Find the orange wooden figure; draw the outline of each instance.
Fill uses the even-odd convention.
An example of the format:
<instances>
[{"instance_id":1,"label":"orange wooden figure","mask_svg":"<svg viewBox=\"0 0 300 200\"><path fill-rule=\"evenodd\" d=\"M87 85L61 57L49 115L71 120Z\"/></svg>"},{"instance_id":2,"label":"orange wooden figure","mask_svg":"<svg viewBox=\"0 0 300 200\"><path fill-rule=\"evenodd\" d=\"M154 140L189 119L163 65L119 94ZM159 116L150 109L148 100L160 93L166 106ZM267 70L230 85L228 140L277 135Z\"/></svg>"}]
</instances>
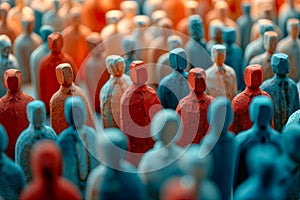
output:
<instances>
[{"instance_id":1,"label":"orange wooden figure","mask_svg":"<svg viewBox=\"0 0 300 200\"><path fill-rule=\"evenodd\" d=\"M16 39L18 33L17 32L14 27L14 26L7 18L8 12L10 8L10 7L9 3L5 2L0 4L0 34L4 34L8 36L13 44L15 39Z\"/></svg>"},{"instance_id":2,"label":"orange wooden figure","mask_svg":"<svg viewBox=\"0 0 300 200\"><path fill-rule=\"evenodd\" d=\"M184 1L182 0L165 0L164 2L163 0L162 9L165 10L167 12L169 17L172 21L174 25L174 27L176 27L180 20L184 18L185 17L184 10Z\"/></svg>"}]
</instances>

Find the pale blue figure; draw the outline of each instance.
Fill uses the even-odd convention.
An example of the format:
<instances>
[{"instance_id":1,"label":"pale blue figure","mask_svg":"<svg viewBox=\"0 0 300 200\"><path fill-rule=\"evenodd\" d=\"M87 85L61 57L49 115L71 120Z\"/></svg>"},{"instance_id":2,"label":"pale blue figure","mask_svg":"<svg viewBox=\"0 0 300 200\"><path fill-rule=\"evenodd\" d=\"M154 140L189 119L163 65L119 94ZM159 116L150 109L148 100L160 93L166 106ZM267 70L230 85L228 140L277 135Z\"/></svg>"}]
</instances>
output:
<instances>
[{"instance_id":1,"label":"pale blue figure","mask_svg":"<svg viewBox=\"0 0 300 200\"><path fill-rule=\"evenodd\" d=\"M271 58L271 65L274 75L272 78L267 80L262 83L261 88L271 96L274 103L274 128L280 132L281 130L288 120L289 116L299 109L299 96L297 86L295 82L287 76L290 70L289 58L286 54L280 53L275 53Z\"/></svg>"},{"instance_id":2,"label":"pale blue figure","mask_svg":"<svg viewBox=\"0 0 300 200\"><path fill-rule=\"evenodd\" d=\"M282 148L281 137L280 133L273 129L270 124L272 120L273 114L273 105L272 101L269 97L265 96L256 96L252 101L249 107L250 118L253 123L252 127L249 129L240 133L236 136L237 148L237 156L235 168L235 172L234 189L248 178L249 174L246 168L246 155L250 148L256 145L261 144L268 144L272 145L276 148L278 152L282 152Z\"/></svg>"},{"instance_id":3,"label":"pale blue figure","mask_svg":"<svg viewBox=\"0 0 300 200\"><path fill-rule=\"evenodd\" d=\"M160 111L156 114L152 120L150 127L151 134L153 138L156 142L153 148L144 154L139 164L138 169L146 188L147 195L147 199L151 199L155 200L160 198L160 188L168 178L175 176L179 176L183 175L183 172L178 165L178 160L184 152L182 148L176 145L176 143L179 138L181 134L181 123L179 115L173 110L169 109L165 109Z\"/></svg>"},{"instance_id":4,"label":"pale blue figure","mask_svg":"<svg viewBox=\"0 0 300 200\"><path fill-rule=\"evenodd\" d=\"M165 108L170 108L175 110L179 101L183 98L188 95L190 91L188 86L187 79L186 80L188 73L184 71L187 66L187 56L184 49L180 48L177 48L172 50L169 54L169 58L170 64L173 69L172 73L164 77L159 84L157 91L158 96L161 102L161 105Z\"/></svg>"},{"instance_id":5,"label":"pale blue figure","mask_svg":"<svg viewBox=\"0 0 300 200\"><path fill-rule=\"evenodd\" d=\"M88 179L86 195L86 200L99 199L107 199L130 200L134 199L137 200L145 200L145 193L142 181L137 172L136 168L125 160L126 154L128 150L128 140L125 134L116 128L108 128L98 135L96 139L96 152L102 163L91 172Z\"/></svg>"},{"instance_id":6,"label":"pale blue figure","mask_svg":"<svg viewBox=\"0 0 300 200\"><path fill-rule=\"evenodd\" d=\"M287 127L295 123L296 123L300 124L300 110L295 111L293 114L291 114L286 124L286 128Z\"/></svg>"},{"instance_id":7,"label":"pale blue figure","mask_svg":"<svg viewBox=\"0 0 300 200\"><path fill-rule=\"evenodd\" d=\"M210 130L207 135L203 140L202 145L206 147L206 149L210 151L214 158L213 170L211 178L217 185L221 191L222 199L227 200L232 199L233 184L234 172L235 161L236 155L236 146L235 135L231 132L228 131L228 127L229 127L233 120L233 114L231 102L230 100L224 97L217 97L210 105L208 109L208 119L210 126Z\"/></svg>"},{"instance_id":8,"label":"pale blue figure","mask_svg":"<svg viewBox=\"0 0 300 200\"><path fill-rule=\"evenodd\" d=\"M230 66L235 70L237 82L238 90L241 91L243 90L244 80L244 73L242 68L243 56L243 50L235 43L236 37L236 32L235 28L229 27L225 27L222 32L222 36L224 44L226 48L226 57L225 64Z\"/></svg>"},{"instance_id":9,"label":"pale blue figure","mask_svg":"<svg viewBox=\"0 0 300 200\"><path fill-rule=\"evenodd\" d=\"M138 59L135 54L135 52L136 46L134 38L131 36L126 36L122 38L122 45L123 53L123 57L125 61L125 74L129 75L131 61L132 62Z\"/></svg>"},{"instance_id":10,"label":"pale blue figure","mask_svg":"<svg viewBox=\"0 0 300 200\"><path fill-rule=\"evenodd\" d=\"M188 42L186 43L185 48L187 52L190 68L200 67L204 69L206 69L212 65L213 64L209 55L207 51L206 50L206 42L204 38L203 25L202 18L198 15L191 15L188 19L188 29L190 38Z\"/></svg>"},{"instance_id":11,"label":"pale blue figure","mask_svg":"<svg viewBox=\"0 0 300 200\"><path fill-rule=\"evenodd\" d=\"M218 22L214 23L215 22L211 22L209 25L209 32L210 40L207 42L206 49L208 53L211 53L212 47L217 44L221 44L223 43L222 36L222 30L224 27L224 25Z\"/></svg>"},{"instance_id":12,"label":"pale blue figure","mask_svg":"<svg viewBox=\"0 0 300 200\"><path fill-rule=\"evenodd\" d=\"M39 33L42 39L43 43L33 51L30 57L30 71L32 84L34 88L34 97L36 98L39 96L38 91L38 87L37 83L39 66L40 63L43 58L50 53L50 48L49 50L47 39L50 34L54 32L54 30L51 26L47 25L44 25L40 28Z\"/></svg>"},{"instance_id":13,"label":"pale blue figure","mask_svg":"<svg viewBox=\"0 0 300 200\"><path fill-rule=\"evenodd\" d=\"M99 162L95 157L95 144L96 134L94 129L85 125L86 117L86 113L84 104L82 99L78 96L68 97L65 103L65 107L64 114L69 127L60 133L57 139L57 143L61 150L63 157L64 168L63 171L63 176L73 182L81 192L82 196L85 194L86 184L87 179L89 174L93 168L97 166Z\"/></svg>"},{"instance_id":14,"label":"pale blue figure","mask_svg":"<svg viewBox=\"0 0 300 200\"><path fill-rule=\"evenodd\" d=\"M40 141L46 139L55 141L57 137L53 129L45 124L46 118L46 112L45 105L41 100L37 100L30 102L27 106L27 118L30 123L28 128L23 131L18 138L16 143L15 150L15 162L21 166L23 170L26 177L26 182L31 182L32 180L31 166L30 163L31 151L34 145Z\"/></svg>"},{"instance_id":15,"label":"pale blue figure","mask_svg":"<svg viewBox=\"0 0 300 200\"><path fill-rule=\"evenodd\" d=\"M8 145L8 139L6 131L4 127L0 124L0 164L1 162L0 169L1 174L0 179L0 196L6 200L7 199L14 200L18 200L21 192L24 187L26 183L25 177L23 172L19 165L18 165L5 155L5 151Z\"/></svg>"}]
</instances>

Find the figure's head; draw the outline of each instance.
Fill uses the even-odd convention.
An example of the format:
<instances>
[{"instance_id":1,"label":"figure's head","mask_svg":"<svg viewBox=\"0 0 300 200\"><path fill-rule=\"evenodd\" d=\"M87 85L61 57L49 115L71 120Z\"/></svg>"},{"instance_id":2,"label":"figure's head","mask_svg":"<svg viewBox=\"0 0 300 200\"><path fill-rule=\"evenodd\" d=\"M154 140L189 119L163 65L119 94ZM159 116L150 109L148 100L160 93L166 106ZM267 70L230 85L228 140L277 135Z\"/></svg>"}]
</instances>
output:
<instances>
[{"instance_id":1,"label":"figure's head","mask_svg":"<svg viewBox=\"0 0 300 200\"><path fill-rule=\"evenodd\" d=\"M53 0L53 7L57 12L60 8L60 0Z\"/></svg>"},{"instance_id":2,"label":"figure's head","mask_svg":"<svg viewBox=\"0 0 300 200\"><path fill-rule=\"evenodd\" d=\"M150 17L149 17L146 15L138 15L134 17L133 20L134 23L136 28L146 28L150 26Z\"/></svg>"},{"instance_id":3,"label":"figure's head","mask_svg":"<svg viewBox=\"0 0 300 200\"><path fill-rule=\"evenodd\" d=\"M290 18L292 19L288 19L287 24L287 30L289 34L291 37L291 38L295 39L298 38L299 34L300 23L298 19L294 18Z\"/></svg>"},{"instance_id":4,"label":"figure's head","mask_svg":"<svg viewBox=\"0 0 300 200\"><path fill-rule=\"evenodd\" d=\"M244 80L247 87L250 88L254 89L259 88L262 83L264 79L264 72L262 66L257 64L255 64L247 66L244 72Z\"/></svg>"},{"instance_id":5,"label":"figure's head","mask_svg":"<svg viewBox=\"0 0 300 200\"><path fill-rule=\"evenodd\" d=\"M122 47L124 54L128 54L127 53L135 51L136 47L136 45L134 37L130 36L124 36L122 39Z\"/></svg>"},{"instance_id":6,"label":"figure's head","mask_svg":"<svg viewBox=\"0 0 300 200\"><path fill-rule=\"evenodd\" d=\"M275 53L277 54L273 54L273 56L271 58L271 66L274 73L282 76L288 74L290 70L290 65L288 55L287 55L283 53Z\"/></svg>"},{"instance_id":7,"label":"figure's head","mask_svg":"<svg viewBox=\"0 0 300 200\"><path fill-rule=\"evenodd\" d=\"M200 68L194 68L190 70L188 74L188 81L190 89L196 93L197 94L201 94L205 92L206 90L206 75L205 70L204 70Z\"/></svg>"},{"instance_id":8,"label":"figure's head","mask_svg":"<svg viewBox=\"0 0 300 200\"><path fill-rule=\"evenodd\" d=\"M79 26L81 23L81 12L79 8L74 7L74 8L71 9L70 12L71 17L73 26Z\"/></svg>"},{"instance_id":9,"label":"figure's head","mask_svg":"<svg viewBox=\"0 0 300 200\"><path fill-rule=\"evenodd\" d=\"M102 38L101 38L99 33L97 32L93 32L91 33L86 37L86 41L89 52L96 51L100 53L100 52L104 52L104 46L102 42Z\"/></svg>"},{"instance_id":10,"label":"figure's head","mask_svg":"<svg viewBox=\"0 0 300 200\"><path fill-rule=\"evenodd\" d=\"M282 132L283 146L285 150L285 151L290 158L299 165L300 163L300 150L299 146L300 138L300 125L297 123L293 123L295 124L291 124L285 128L284 128Z\"/></svg>"},{"instance_id":11,"label":"figure's head","mask_svg":"<svg viewBox=\"0 0 300 200\"><path fill-rule=\"evenodd\" d=\"M27 110L26 108L27 113L27 117L29 122L35 126L33 127L41 127L43 126L46 119L46 110L44 102L43 102L39 100L35 100L27 104Z\"/></svg>"},{"instance_id":12,"label":"figure's head","mask_svg":"<svg viewBox=\"0 0 300 200\"><path fill-rule=\"evenodd\" d=\"M68 97L65 102L65 107L64 112L67 123L71 126L73 126L76 128L80 128L85 124L86 118L86 111L84 103L81 97L77 96L70 96L72 97Z\"/></svg>"},{"instance_id":13,"label":"figure's head","mask_svg":"<svg viewBox=\"0 0 300 200\"><path fill-rule=\"evenodd\" d=\"M236 32L235 28L231 27L225 27L222 31L222 38L224 42L224 43L231 44L235 43L236 37Z\"/></svg>"},{"instance_id":14,"label":"figure's head","mask_svg":"<svg viewBox=\"0 0 300 200\"><path fill-rule=\"evenodd\" d=\"M227 17L228 9L229 9L228 7L228 3L225 1L218 1L217 3L216 1L215 8L217 17L223 19Z\"/></svg>"},{"instance_id":15,"label":"figure's head","mask_svg":"<svg viewBox=\"0 0 300 200\"><path fill-rule=\"evenodd\" d=\"M260 35L263 36L265 32L269 31L273 31L274 29L274 27L272 21L267 19L259 19L258 22L258 27Z\"/></svg>"},{"instance_id":16,"label":"figure's head","mask_svg":"<svg viewBox=\"0 0 300 200\"><path fill-rule=\"evenodd\" d=\"M162 18L162 19L158 21L158 28L159 26L161 28L160 33L161 31L161 34L168 36L170 36L172 34L173 24L172 20L168 18Z\"/></svg>"},{"instance_id":17,"label":"figure's head","mask_svg":"<svg viewBox=\"0 0 300 200\"><path fill-rule=\"evenodd\" d=\"M68 63L61 63L63 64L59 64L56 68L56 76L58 83L62 86L68 87L68 86L72 85L74 78L74 76L72 68L70 64Z\"/></svg>"},{"instance_id":18,"label":"figure's head","mask_svg":"<svg viewBox=\"0 0 300 200\"><path fill-rule=\"evenodd\" d=\"M274 31L268 31L264 33L264 47L266 51L273 53L275 52L278 40L278 34Z\"/></svg>"},{"instance_id":19,"label":"figure's head","mask_svg":"<svg viewBox=\"0 0 300 200\"><path fill-rule=\"evenodd\" d=\"M245 14L250 15L251 9L251 4L248 2L243 2L241 8L242 6L242 9L244 13Z\"/></svg>"},{"instance_id":20,"label":"figure's head","mask_svg":"<svg viewBox=\"0 0 300 200\"><path fill-rule=\"evenodd\" d=\"M9 11L11 7L9 3L8 2L4 2L0 4L0 12L1 20L4 20L2 21L6 20L8 12Z\"/></svg>"},{"instance_id":21,"label":"figure's head","mask_svg":"<svg viewBox=\"0 0 300 200\"><path fill-rule=\"evenodd\" d=\"M185 50L182 48L177 48L172 50L171 50L169 54L169 61L172 68L177 71L184 71L187 66L187 56Z\"/></svg>"},{"instance_id":22,"label":"figure's head","mask_svg":"<svg viewBox=\"0 0 300 200\"><path fill-rule=\"evenodd\" d=\"M170 144L175 143L180 136L181 134L182 129L181 124L181 120L177 112L171 109L164 109L155 114L153 118L150 126L150 130L152 137L155 141L160 141L166 146Z\"/></svg>"},{"instance_id":23,"label":"figure's head","mask_svg":"<svg viewBox=\"0 0 300 200\"><path fill-rule=\"evenodd\" d=\"M216 44L218 45L213 45L211 52L211 56L213 61L218 66L223 66L224 63L226 59L226 47L223 45L222 45Z\"/></svg>"},{"instance_id":24,"label":"figure's head","mask_svg":"<svg viewBox=\"0 0 300 200\"><path fill-rule=\"evenodd\" d=\"M164 10L155 10L157 11L153 11L153 13L151 15L151 19L153 23L154 24L158 24L158 23L161 19L166 18L168 17L166 11Z\"/></svg>"},{"instance_id":25,"label":"figure's head","mask_svg":"<svg viewBox=\"0 0 300 200\"><path fill-rule=\"evenodd\" d=\"M22 86L22 74L20 70L13 69L9 69L4 72L4 82L7 89L11 92L15 92L20 91L20 90Z\"/></svg>"},{"instance_id":26,"label":"figure's head","mask_svg":"<svg viewBox=\"0 0 300 200\"><path fill-rule=\"evenodd\" d=\"M267 4L266 4L262 6L263 12L263 19L265 19L272 20L273 16L273 5Z\"/></svg>"},{"instance_id":27,"label":"figure's head","mask_svg":"<svg viewBox=\"0 0 300 200\"><path fill-rule=\"evenodd\" d=\"M44 25L40 28L39 33L43 41L43 42L47 42L48 36L54 32L54 30L52 26L46 25Z\"/></svg>"},{"instance_id":28,"label":"figure's head","mask_svg":"<svg viewBox=\"0 0 300 200\"><path fill-rule=\"evenodd\" d=\"M8 138L7 133L4 127L0 124L0 155L2 152L3 154L6 149L7 149L8 145Z\"/></svg>"},{"instance_id":29,"label":"figure's head","mask_svg":"<svg viewBox=\"0 0 300 200\"><path fill-rule=\"evenodd\" d=\"M148 72L147 74L146 64L142 61L133 61L130 65L130 77L132 82L137 85L143 85L147 82L148 78Z\"/></svg>"},{"instance_id":30,"label":"figure's head","mask_svg":"<svg viewBox=\"0 0 300 200\"><path fill-rule=\"evenodd\" d=\"M107 11L105 14L105 16L107 24L115 24L120 21L120 20L123 16L123 12L119 10L109 10L111 11Z\"/></svg>"},{"instance_id":31,"label":"figure's head","mask_svg":"<svg viewBox=\"0 0 300 200\"><path fill-rule=\"evenodd\" d=\"M222 31L224 27L223 23L217 20L213 20L209 25L209 31L210 39L218 41L219 40L223 41L222 40Z\"/></svg>"},{"instance_id":32,"label":"figure's head","mask_svg":"<svg viewBox=\"0 0 300 200\"><path fill-rule=\"evenodd\" d=\"M168 50L170 51L176 48L181 48L182 46L182 41L181 37L180 37L176 35L172 35L167 38Z\"/></svg>"},{"instance_id":33,"label":"figure's head","mask_svg":"<svg viewBox=\"0 0 300 200\"><path fill-rule=\"evenodd\" d=\"M204 36L203 27L203 22L200 16L201 15L190 15L188 19L188 31L191 38L197 41L201 40Z\"/></svg>"},{"instance_id":34,"label":"figure's head","mask_svg":"<svg viewBox=\"0 0 300 200\"><path fill-rule=\"evenodd\" d=\"M3 57L8 58L10 53L11 47L12 46L10 38L6 35L2 34L1 36L0 34L0 52Z\"/></svg>"},{"instance_id":35,"label":"figure's head","mask_svg":"<svg viewBox=\"0 0 300 200\"><path fill-rule=\"evenodd\" d=\"M253 123L255 123L262 128L265 129L268 124L270 124L271 121L273 116L273 105L272 101L269 97L265 96L257 96L252 99L252 100L249 107L250 118Z\"/></svg>"},{"instance_id":36,"label":"figure's head","mask_svg":"<svg viewBox=\"0 0 300 200\"><path fill-rule=\"evenodd\" d=\"M187 17L191 15L198 14L199 14L199 3L196 1L186 1L184 5L185 7L185 16Z\"/></svg>"},{"instance_id":37,"label":"figure's head","mask_svg":"<svg viewBox=\"0 0 300 200\"><path fill-rule=\"evenodd\" d=\"M124 59L120 56L116 55L111 55L106 58L106 66L109 73L115 77L121 77L124 73L125 67L125 63Z\"/></svg>"},{"instance_id":38,"label":"figure's head","mask_svg":"<svg viewBox=\"0 0 300 200\"><path fill-rule=\"evenodd\" d=\"M48 43L49 49L53 52L57 53L61 52L61 50L63 46L63 38L61 33L59 32L55 32L51 34L48 37Z\"/></svg>"},{"instance_id":39,"label":"figure's head","mask_svg":"<svg viewBox=\"0 0 300 200\"><path fill-rule=\"evenodd\" d=\"M32 33L34 31L35 23L35 17L33 15L29 14L25 14L25 16L24 14L21 21L22 23L22 27L24 32L28 33Z\"/></svg>"},{"instance_id":40,"label":"figure's head","mask_svg":"<svg viewBox=\"0 0 300 200\"><path fill-rule=\"evenodd\" d=\"M131 0L129 1L122 1L120 4L120 8L123 13L128 16L133 17L137 14L138 10L138 3L135 1Z\"/></svg>"}]
</instances>

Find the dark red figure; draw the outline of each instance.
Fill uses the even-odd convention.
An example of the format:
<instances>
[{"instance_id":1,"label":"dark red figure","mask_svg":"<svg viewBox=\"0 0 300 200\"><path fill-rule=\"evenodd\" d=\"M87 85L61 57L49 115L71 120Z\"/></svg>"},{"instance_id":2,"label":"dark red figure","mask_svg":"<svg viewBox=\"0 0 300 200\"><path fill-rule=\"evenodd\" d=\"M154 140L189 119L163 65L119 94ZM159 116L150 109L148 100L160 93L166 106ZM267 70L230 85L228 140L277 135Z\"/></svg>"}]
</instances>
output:
<instances>
[{"instance_id":1,"label":"dark red figure","mask_svg":"<svg viewBox=\"0 0 300 200\"><path fill-rule=\"evenodd\" d=\"M33 181L27 185L26 189L21 193L20 200L30 200L34 199L53 200L66 200L64 199L73 200L80 200L81 196L79 192L73 184L67 180L61 177L62 171L62 158L61 153L55 143L51 141L42 141L33 148L32 153L31 162L33 178Z\"/></svg>"},{"instance_id":2,"label":"dark red figure","mask_svg":"<svg viewBox=\"0 0 300 200\"><path fill-rule=\"evenodd\" d=\"M260 87L264 79L264 74L263 69L260 65L254 64L255 65L250 65L245 69L244 74L244 80L246 85L246 89L236 96L234 98L232 101L232 106L234 114L234 119L230 129L236 134L240 133L242 131L250 129L252 125L249 114L249 106L251 102L252 99L256 96L262 95L267 96L271 99L271 97L268 93L261 90Z\"/></svg>"},{"instance_id":3,"label":"dark red figure","mask_svg":"<svg viewBox=\"0 0 300 200\"><path fill-rule=\"evenodd\" d=\"M189 144L194 143L200 143L201 139L206 135L209 125L207 119L207 112L209 104L215 99L211 96L205 94L206 88L206 77L205 70L199 68L195 68L190 70L188 75L188 79L189 85L191 91L190 94L181 100L180 101L176 109L176 110L181 116L181 121L183 122L183 126L181 138L179 139L178 144L183 147Z\"/></svg>"},{"instance_id":4,"label":"dark red figure","mask_svg":"<svg viewBox=\"0 0 300 200\"><path fill-rule=\"evenodd\" d=\"M26 109L28 103L34 100L33 97L22 92L22 75L20 71L15 69L9 69L4 72L4 82L7 89L7 93L0 100L0 122L5 128L7 132L9 139L9 144L6 153L10 158L15 159L15 144L20 133L28 127L29 123L27 118Z\"/></svg>"},{"instance_id":5,"label":"dark red figure","mask_svg":"<svg viewBox=\"0 0 300 200\"><path fill-rule=\"evenodd\" d=\"M56 66L62 63L70 63L74 73L76 77L77 73L77 68L75 63L73 59L68 55L62 52L61 50L63 46L63 38L61 34L62 33L56 32L48 36L48 45L51 52L50 55L46 56L41 62L39 66L38 77L38 81L39 99L43 101L45 104L47 113L49 113L49 103L52 96L60 87L60 86L57 81L56 76Z\"/></svg>"},{"instance_id":6,"label":"dark red figure","mask_svg":"<svg viewBox=\"0 0 300 200\"><path fill-rule=\"evenodd\" d=\"M133 164L137 165L140 159L145 152L153 147L154 143L150 133L150 122L153 117L161 108L160 102L155 91L151 88L145 84L148 78L148 76L145 64L143 61L133 61L130 66L130 77L133 83L124 93L121 98L120 117L120 127L123 132L128 136L129 140L129 151L134 153L128 153L128 158Z\"/></svg>"}]
</instances>

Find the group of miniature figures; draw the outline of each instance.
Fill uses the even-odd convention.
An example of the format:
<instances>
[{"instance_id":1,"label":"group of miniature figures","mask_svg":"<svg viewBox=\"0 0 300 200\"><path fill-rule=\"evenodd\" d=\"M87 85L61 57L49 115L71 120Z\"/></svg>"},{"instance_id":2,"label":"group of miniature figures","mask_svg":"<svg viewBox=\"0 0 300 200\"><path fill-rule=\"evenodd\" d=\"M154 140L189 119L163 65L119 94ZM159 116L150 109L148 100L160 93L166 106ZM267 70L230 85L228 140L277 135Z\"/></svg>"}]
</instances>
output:
<instances>
[{"instance_id":1,"label":"group of miniature figures","mask_svg":"<svg viewBox=\"0 0 300 200\"><path fill-rule=\"evenodd\" d=\"M5 0L0 2L0 199L8 200L21 199L112 199L213 200L300 199L300 94L300 2L292 0L253 0L249 1L203 0L82 0Z\"/></svg>"}]
</instances>

